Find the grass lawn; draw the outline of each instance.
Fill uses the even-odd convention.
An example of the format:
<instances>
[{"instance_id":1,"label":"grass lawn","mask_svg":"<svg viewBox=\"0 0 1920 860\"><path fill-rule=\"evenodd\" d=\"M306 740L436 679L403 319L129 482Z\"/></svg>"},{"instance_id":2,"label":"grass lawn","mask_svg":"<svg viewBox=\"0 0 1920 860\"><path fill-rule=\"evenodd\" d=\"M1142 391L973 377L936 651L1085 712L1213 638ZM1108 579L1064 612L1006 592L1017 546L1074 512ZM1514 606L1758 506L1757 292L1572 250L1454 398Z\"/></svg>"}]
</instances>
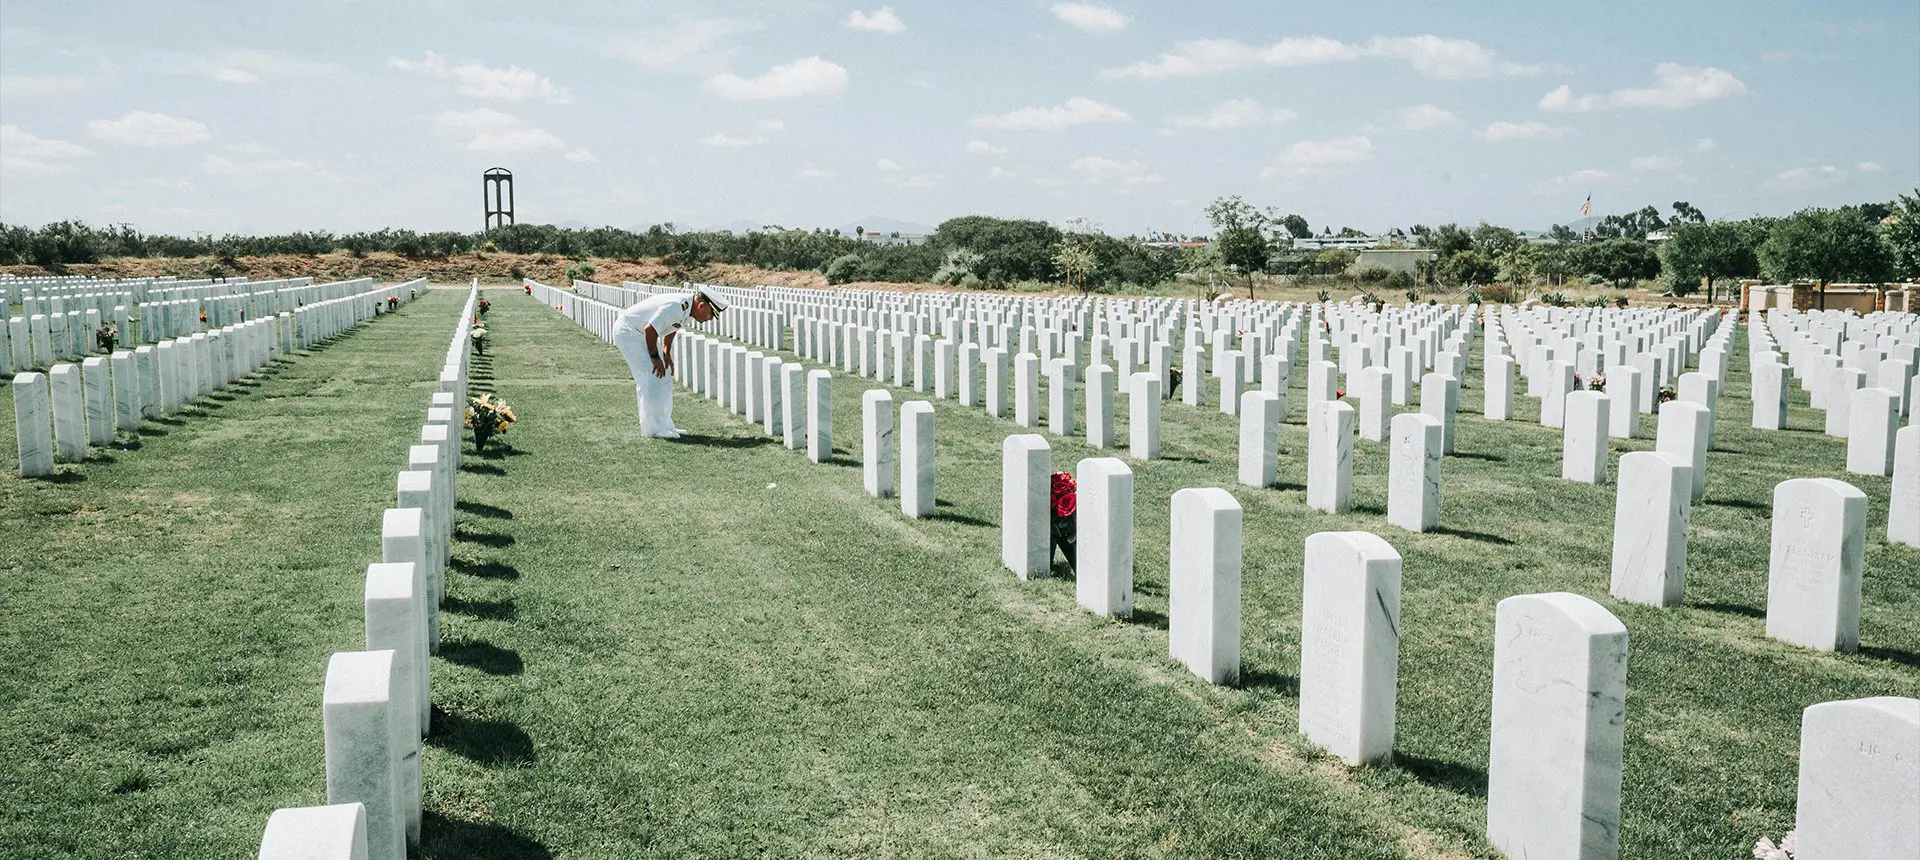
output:
<instances>
[{"instance_id":1,"label":"grass lawn","mask_svg":"<svg viewBox=\"0 0 1920 860\"><path fill-rule=\"evenodd\" d=\"M1630 630L1623 857L1745 858L1754 839L1791 828L1800 709L1819 701L1920 691L1920 553L1884 543L1888 480L1844 475L1844 451L1797 396L1790 431L1749 431L1744 332L1737 337L1704 503L1694 508L1685 609L1620 605L1606 597L1614 489L1560 482L1558 430L1479 420L1478 345L1462 398L1458 455L1443 465L1442 531L1418 536L1385 526L1385 445L1356 442L1354 513L1332 517L1305 508L1304 390L1293 391L1276 490L1234 485L1238 422L1213 408L1166 404L1163 461L1136 465L1136 618L1114 623L1079 611L1065 576L1021 584L998 564L999 444L1015 426L951 401L937 403L939 515L915 522L859 487L859 379L835 374L836 461L814 465L714 404L681 391L675 420L697 436L677 444L639 438L630 376L615 350L517 291L493 291L488 355L475 361L476 388L505 396L522 416L494 457L467 459L424 777L428 815L421 857L446 858L765 856L1044 857L1483 857L1494 603L1511 594L1565 590L1600 599ZM458 306L458 292L436 292L191 413L52 481L20 481L11 449L0 455L0 503L20 512L0 528L0 757L9 813L0 825L0 855L249 857L271 809L324 802L319 697L327 653L359 647L361 577ZM1296 738L1302 544L1311 532L1351 529L1379 532L1405 556L1397 765L1350 770ZM1770 494L1779 479L1826 476L1858 485L1871 500L1860 654L1807 652L1763 637ZM1211 688L1165 656L1168 499L1190 486L1227 486L1246 508L1243 686ZM1096 453L1078 441L1051 438L1056 470ZM11 403L0 404L0 438L11 437Z\"/></svg>"}]
</instances>

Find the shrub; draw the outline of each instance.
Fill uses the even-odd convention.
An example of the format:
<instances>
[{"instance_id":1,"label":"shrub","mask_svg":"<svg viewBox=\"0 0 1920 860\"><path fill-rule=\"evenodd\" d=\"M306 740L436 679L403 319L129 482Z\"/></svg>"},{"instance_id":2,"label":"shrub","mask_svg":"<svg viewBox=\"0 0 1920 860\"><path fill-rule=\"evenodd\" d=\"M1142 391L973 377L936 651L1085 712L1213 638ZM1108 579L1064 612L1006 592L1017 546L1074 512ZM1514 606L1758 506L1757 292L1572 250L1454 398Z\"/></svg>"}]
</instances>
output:
<instances>
[{"instance_id":1,"label":"shrub","mask_svg":"<svg viewBox=\"0 0 1920 860\"><path fill-rule=\"evenodd\" d=\"M1585 284L1590 286L1604 284L1608 282L1605 276L1597 274L1588 274L1584 280Z\"/></svg>"},{"instance_id":2,"label":"shrub","mask_svg":"<svg viewBox=\"0 0 1920 860\"><path fill-rule=\"evenodd\" d=\"M569 281L580 280L590 280L597 272L596 266L589 262L575 262L567 265L564 269L563 274Z\"/></svg>"},{"instance_id":3,"label":"shrub","mask_svg":"<svg viewBox=\"0 0 1920 860\"><path fill-rule=\"evenodd\" d=\"M863 270L863 260L859 255L850 253L836 257L827 263L824 271L829 285L838 285L860 280Z\"/></svg>"},{"instance_id":4,"label":"shrub","mask_svg":"<svg viewBox=\"0 0 1920 860\"><path fill-rule=\"evenodd\" d=\"M1564 294L1557 292L1543 294L1540 298L1541 303L1557 307L1564 307L1568 306L1570 302Z\"/></svg>"},{"instance_id":5,"label":"shrub","mask_svg":"<svg viewBox=\"0 0 1920 860\"><path fill-rule=\"evenodd\" d=\"M1495 284L1485 286L1479 290L1479 294L1486 302L1503 303L1510 303L1516 300L1517 294L1516 288L1509 284Z\"/></svg>"},{"instance_id":6,"label":"shrub","mask_svg":"<svg viewBox=\"0 0 1920 860\"><path fill-rule=\"evenodd\" d=\"M1390 279L1394 273L1384 267L1369 267L1358 271L1357 276L1360 283L1373 284L1384 282Z\"/></svg>"},{"instance_id":7,"label":"shrub","mask_svg":"<svg viewBox=\"0 0 1920 860\"><path fill-rule=\"evenodd\" d=\"M1390 289L1399 290L1405 290L1414 287L1415 279L1411 273L1404 271L1395 271L1390 274L1385 283Z\"/></svg>"}]
</instances>

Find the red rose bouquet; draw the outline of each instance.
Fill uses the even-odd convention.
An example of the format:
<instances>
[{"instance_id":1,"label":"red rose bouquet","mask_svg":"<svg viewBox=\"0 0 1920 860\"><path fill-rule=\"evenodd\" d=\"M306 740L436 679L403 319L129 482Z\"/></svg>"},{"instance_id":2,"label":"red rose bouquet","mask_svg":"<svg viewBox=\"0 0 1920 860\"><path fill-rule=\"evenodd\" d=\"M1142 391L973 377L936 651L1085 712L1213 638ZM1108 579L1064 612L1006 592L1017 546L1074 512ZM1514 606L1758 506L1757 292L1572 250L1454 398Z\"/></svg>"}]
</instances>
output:
<instances>
[{"instance_id":1,"label":"red rose bouquet","mask_svg":"<svg viewBox=\"0 0 1920 860\"><path fill-rule=\"evenodd\" d=\"M1051 533L1052 547L1060 551L1065 557L1071 570L1076 564L1076 545L1077 531L1075 523L1075 515L1077 511L1077 483L1074 477L1066 472L1054 472L1051 476Z\"/></svg>"}]
</instances>

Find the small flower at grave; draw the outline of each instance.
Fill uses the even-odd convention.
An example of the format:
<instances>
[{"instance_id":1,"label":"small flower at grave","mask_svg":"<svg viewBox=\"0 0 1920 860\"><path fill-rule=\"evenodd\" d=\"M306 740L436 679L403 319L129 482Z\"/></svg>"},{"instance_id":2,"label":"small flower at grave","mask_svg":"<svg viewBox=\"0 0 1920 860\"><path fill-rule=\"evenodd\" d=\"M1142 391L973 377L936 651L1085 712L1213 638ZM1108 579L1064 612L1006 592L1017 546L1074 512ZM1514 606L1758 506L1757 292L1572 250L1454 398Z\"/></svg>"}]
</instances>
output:
<instances>
[{"instance_id":1,"label":"small flower at grave","mask_svg":"<svg viewBox=\"0 0 1920 860\"><path fill-rule=\"evenodd\" d=\"M117 343L119 331L115 324L102 324L95 333L96 341L101 351L109 353L113 352Z\"/></svg>"},{"instance_id":2,"label":"small flower at grave","mask_svg":"<svg viewBox=\"0 0 1920 860\"><path fill-rule=\"evenodd\" d=\"M526 295L531 295L531 284L523 284L523 290Z\"/></svg>"},{"instance_id":3,"label":"small flower at grave","mask_svg":"<svg viewBox=\"0 0 1920 860\"><path fill-rule=\"evenodd\" d=\"M479 315L483 316L490 310L491 306L490 300L481 299L478 303L477 307Z\"/></svg>"},{"instance_id":4,"label":"small flower at grave","mask_svg":"<svg viewBox=\"0 0 1920 860\"><path fill-rule=\"evenodd\" d=\"M470 399L466 414L466 424L474 430L476 452L483 450L491 436L504 432L517 418L510 406L505 401L484 392L477 397Z\"/></svg>"},{"instance_id":5,"label":"small flower at grave","mask_svg":"<svg viewBox=\"0 0 1920 860\"><path fill-rule=\"evenodd\" d=\"M389 310L396 309L399 302L399 296L390 294L386 300L387 306Z\"/></svg>"},{"instance_id":6,"label":"small flower at grave","mask_svg":"<svg viewBox=\"0 0 1920 860\"><path fill-rule=\"evenodd\" d=\"M1586 379L1586 390L1597 392L1605 392L1607 380L1605 374L1597 373Z\"/></svg>"},{"instance_id":7,"label":"small flower at grave","mask_svg":"<svg viewBox=\"0 0 1920 860\"><path fill-rule=\"evenodd\" d=\"M1342 389L1336 389L1336 399L1342 399L1346 396L1346 392Z\"/></svg>"},{"instance_id":8,"label":"small flower at grave","mask_svg":"<svg viewBox=\"0 0 1920 860\"><path fill-rule=\"evenodd\" d=\"M199 315L199 322L205 324L208 320L208 316L206 312L202 311Z\"/></svg>"},{"instance_id":9,"label":"small flower at grave","mask_svg":"<svg viewBox=\"0 0 1920 860\"><path fill-rule=\"evenodd\" d=\"M478 354L484 354L484 350L485 338L487 334L487 329L482 326L475 325L469 330L469 335L474 352Z\"/></svg>"},{"instance_id":10,"label":"small flower at grave","mask_svg":"<svg viewBox=\"0 0 1920 860\"><path fill-rule=\"evenodd\" d=\"M1184 375L1183 371L1179 366L1169 367L1169 385L1165 397L1170 400L1179 387Z\"/></svg>"},{"instance_id":11,"label":"small flower at grave","mask_svg":"<svg viewBox=\"0 0 1920 860\"><path fill-rule=\"evenodd\" d=\"M1658 403L1665 403L1677 399L1678 395L1676 390L1671 387L1662 387L1658 392Z\"/></svg>"},{"instance_id":12,"label":"small flower at grave","mask_svg":"<svg viewBox=\"0 0 1920 860\"><path fill-rule=\"evenodd\" d=\"M1051 476L1050 496L1051 516L1050 529L1052 548L1061 552L1065 557L1070 569L1075 568L1077 532L1075 520L1077 509L1077 483L1072 475L1066 472L1054 472Z\"/></svg>"}]
</instances>

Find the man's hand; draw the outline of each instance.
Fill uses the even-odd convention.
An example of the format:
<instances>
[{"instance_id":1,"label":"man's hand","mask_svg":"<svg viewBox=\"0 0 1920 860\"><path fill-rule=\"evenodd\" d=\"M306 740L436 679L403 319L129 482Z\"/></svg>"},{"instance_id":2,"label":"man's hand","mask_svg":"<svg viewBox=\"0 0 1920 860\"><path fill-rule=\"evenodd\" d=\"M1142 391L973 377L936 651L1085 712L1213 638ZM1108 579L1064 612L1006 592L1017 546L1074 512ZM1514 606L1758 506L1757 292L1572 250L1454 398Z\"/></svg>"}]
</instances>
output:
<instances>
[{"instance_id":1,"label":"man's hand","mask_svg":"<svg viewBox=\"0 0 1920 860\"><path fill-rule=\"evenodd\" d=\"M664 360L665 367L668 373L672 373L675 372L675 364L671 352L669 351Z\"/></svg>"},{"instance_id":2,"label":"man's hand","mask_svg":"<svg viewBox=\"0 0 1920 860\"><path fill-rule=\"evenodd\" d=\"M666 376L667 366L661 358L656 357L652 359L652 365L653 375L658 378Z\"/></svg>"}]
</instances>

